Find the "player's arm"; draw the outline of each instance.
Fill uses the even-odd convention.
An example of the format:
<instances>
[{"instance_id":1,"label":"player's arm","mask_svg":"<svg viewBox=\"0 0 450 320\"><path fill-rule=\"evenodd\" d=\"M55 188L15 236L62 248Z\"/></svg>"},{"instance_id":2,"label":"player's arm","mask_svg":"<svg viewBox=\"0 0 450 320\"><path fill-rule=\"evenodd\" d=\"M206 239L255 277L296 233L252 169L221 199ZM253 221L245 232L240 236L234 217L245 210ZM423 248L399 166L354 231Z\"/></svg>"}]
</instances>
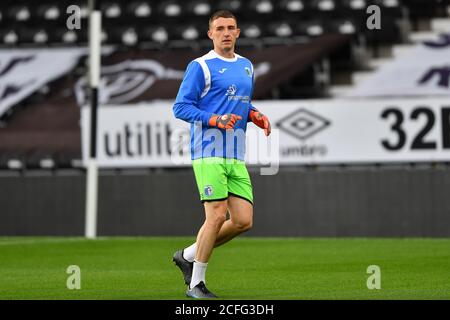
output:
<instances>
[{"instance_id":1,"label":"player's arm","mask_svg":"<svg viewBox=\"0 0 450 320\"><path fill-rule=\"evenodd\" d=\"M175 117L190 123L201 121L204 126L209 126L209 120L213 115L213 113L207 112L198 108L198 103L205 86L204 72L198 62L193 61L188 65L178 92L173 108L173 112Z\"/></svg>"},{"instance_id":2,"label":"player's arm","mask_svg":"<svg viewBox=\"0 0 450 320\"><path fill-rule=\"evenodd\" d=\"M190 123L201 121L204 126L217 127L223 129L231 129L238 120L242 119L242 117L234 114L217 115L206 111L201 110L197 107L205 86L204 72L198 62L193 61L188 66L173 107L173 110L175 117Z\"/></svg>"},{"instance_id":3,"label":"player's arm","mask_svg":"<svg viewBox=\"0 0 450 320\"><path fill-rule=\"evenodd\" d=\"M248 115L247 120L248 122L252 122L256 125L264 130L266 136L269 136L271 132L271 126L268 117L263 114L250 103L250 106ZM254 80L253 65L252 66L252 86L251 97L253 93L254 84Z\"/></svg>"}]
</instances>

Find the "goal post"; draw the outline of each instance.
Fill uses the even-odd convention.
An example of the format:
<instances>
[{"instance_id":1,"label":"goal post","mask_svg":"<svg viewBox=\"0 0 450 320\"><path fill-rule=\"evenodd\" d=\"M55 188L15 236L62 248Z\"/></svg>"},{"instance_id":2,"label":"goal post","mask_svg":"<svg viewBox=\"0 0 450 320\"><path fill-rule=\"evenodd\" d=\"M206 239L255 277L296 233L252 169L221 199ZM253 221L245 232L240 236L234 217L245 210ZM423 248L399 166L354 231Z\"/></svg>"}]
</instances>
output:
<instances>
[{"instance_id":1,"label":"goal post","mask_svg":"<svg viewBox=\"0 0 450 320\"><path fill-rule=\"evenodd\" d=\"M98 167L96 150L97 148L97 124L98 102L98 86L100 81L101 59L101 16L99 0L89 0L89 64L88 68L90 92L90 144L89 153L86 170L86 196L85 219L85 237L89 239L95 239L97 236L98 186Z\"/></svg>"}]
</instances>

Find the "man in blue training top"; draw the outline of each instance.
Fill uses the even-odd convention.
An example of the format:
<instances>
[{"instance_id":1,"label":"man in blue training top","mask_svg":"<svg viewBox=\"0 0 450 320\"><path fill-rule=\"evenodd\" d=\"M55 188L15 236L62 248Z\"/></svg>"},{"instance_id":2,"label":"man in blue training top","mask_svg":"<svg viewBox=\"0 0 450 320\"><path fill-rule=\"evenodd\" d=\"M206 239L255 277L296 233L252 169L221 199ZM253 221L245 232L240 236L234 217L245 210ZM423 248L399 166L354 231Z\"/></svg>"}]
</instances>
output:
<instances>
[{"instance_id":1,"label":"man in blue training top","mask_svg":"<svg viewBox=\"0 0 450 320\"><path fill-rule=\"evenodd\" d=\"M172 259L181 270L188 288L185 295L195 298L212 298L217 297L206 288L205 274L208 261L214 248L227 242L238 235L250 229L253 221L253 198L251 181L244 162L245 152L245 134L247 122L251 121L264 130L267 137L271 129L268 118L251 105L254 80L253 65L249 60L235 53L235 44L240 32L235 16L231 12L222 10L213 14L209 21L208 37L213 41L214 49L205 55L190 62L186 71L173 107L174 116L191 124L191 152L193 167L201 200L204 204L205 212L205 221L198 233L196 242L183 250L176 251ZM228 211L231 219L225 219Z\"/></svg>"}]
</instances>

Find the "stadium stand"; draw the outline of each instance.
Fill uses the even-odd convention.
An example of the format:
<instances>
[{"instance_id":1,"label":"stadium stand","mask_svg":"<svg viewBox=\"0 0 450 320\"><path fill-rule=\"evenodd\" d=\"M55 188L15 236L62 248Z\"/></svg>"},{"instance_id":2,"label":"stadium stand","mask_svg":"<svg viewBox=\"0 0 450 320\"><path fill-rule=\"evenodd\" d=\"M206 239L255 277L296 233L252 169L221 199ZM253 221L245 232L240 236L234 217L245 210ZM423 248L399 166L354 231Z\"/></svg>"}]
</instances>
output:
<instances>
[{"instance_id":1,"label":"stadium stand","mask_svg":"<svg viewBox=\"0 0 450 320\"><path fill-rule=\"evenodd\" d=\"M214 10L229 9L237 15L242 31L242 36L238 43L243 52L260 50L280 46L293 46L301 44L306 47L321 44L325 47L330 35L340 35L342 40L338 45L329 47L325 54L317 55L308 65L259 96L263 99L327 98L333 96L332 85L350 85L354 71L367 71L371 69L369 58L381 58L395 45L411 43L410 32L430 30L432 18L448 17L450 13L450 0L379 0L375 1L357 0L239 0L223 1L201 0L164 0L148 1L111 0L102 2L101 10L103 14L103 44L116 46L116 56L109 57L113 61L124 52L138 56L142 52L148 50L160 55L169 55L175 52L191 52L193 57L209 49L211 45L206 33L206 19ZM85 72L86 61L83 57L71 73L53 81L9 109L0 119L0 169L22 170L26 168L37 168L52 169L72 166L73 160L81 158L80 143L79 110L75 103L67 104L68 98L75 102L75 94L68 91ZM48 0L39 2L28 0L2 0L0 4L0 46L5 49L18 48L37 48L82 47L87 45L87 1L75 0ZM382 14L382 30L370 30L366 28L367 7L373 4L380 6ZM67 30L66 21L69 16L68 9L72 5L80 6L81 30Z\"/></svg>"}]
</instances>

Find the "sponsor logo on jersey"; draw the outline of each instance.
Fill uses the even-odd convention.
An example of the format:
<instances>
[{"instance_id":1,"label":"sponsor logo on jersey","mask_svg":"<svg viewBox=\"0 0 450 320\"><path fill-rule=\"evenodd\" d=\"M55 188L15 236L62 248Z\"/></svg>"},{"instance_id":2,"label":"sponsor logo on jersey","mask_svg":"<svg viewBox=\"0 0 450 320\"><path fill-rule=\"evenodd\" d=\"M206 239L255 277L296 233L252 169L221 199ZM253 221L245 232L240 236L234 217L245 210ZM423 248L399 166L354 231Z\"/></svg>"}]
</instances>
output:
<instances>
[{"instance_id":1,"label":"sponsor logo on jersey","mask_svg":"<svg viewBox=\"0 0 450 320\"><path fill-rule=\"evenodd\" d=\"M229 86L229 87L227 90L226 96L228 96L228 101L236 100L240 100L244 103L248 103L251 97L247 96L236 95L237 89L236 85L232 84L234 85Z\"/></svg>"},{"instance_id":2,"label":"sponsor logo on jersey","mask_svg":"<svg viewBox=\"0 0 450 320\"><path fill-rule=\"evenodd\" d=\"M226 94L227 96L231 96L235 95L235 94L237 90L236 86L234 84L230 86L229 87Z\"/></svg>"}]
</instances>

